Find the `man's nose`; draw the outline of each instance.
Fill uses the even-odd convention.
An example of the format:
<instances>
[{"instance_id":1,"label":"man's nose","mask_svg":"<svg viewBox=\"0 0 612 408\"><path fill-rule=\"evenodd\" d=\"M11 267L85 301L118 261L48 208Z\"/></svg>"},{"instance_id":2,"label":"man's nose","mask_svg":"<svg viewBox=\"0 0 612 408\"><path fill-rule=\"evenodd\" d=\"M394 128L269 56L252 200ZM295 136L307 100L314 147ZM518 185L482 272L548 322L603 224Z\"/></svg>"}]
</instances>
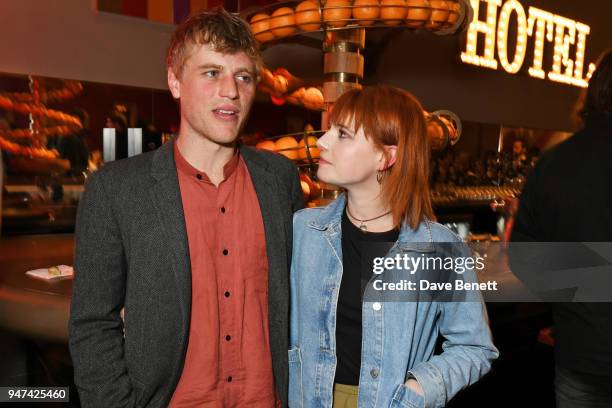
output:
<instances>
[{"instance_id":1,"label":"man's nose","mask_svg":"<svg viewBox=\"0 0 612 408\"><path fill-rule=\"evenodd\" d=\"M220 96L233 100L238 98L239 95L236 80L233 76L228 75L221 78L219 92Z\"/></svg>"}]
</instances>

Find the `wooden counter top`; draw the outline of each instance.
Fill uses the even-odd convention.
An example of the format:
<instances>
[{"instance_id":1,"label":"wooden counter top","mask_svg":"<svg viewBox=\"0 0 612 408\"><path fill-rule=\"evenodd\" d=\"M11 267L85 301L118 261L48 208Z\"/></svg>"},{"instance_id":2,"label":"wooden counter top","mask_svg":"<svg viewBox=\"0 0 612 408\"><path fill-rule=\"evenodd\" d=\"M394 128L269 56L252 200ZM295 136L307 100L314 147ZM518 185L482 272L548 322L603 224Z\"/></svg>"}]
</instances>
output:
<instances>
[{"instance_id":1,"label":"wooden counter top","mask_svg":"<svg viewBox=\"0 0 612 408\"><path fill-rule=\"evenodd\" d=\"M68 335L68 323L72 285L72 279L53 282L47 282L35 279L25 275L25 271L62 264L73 265L74 234L52 234L50 235L31 235L0 238L0 327L29 337L67 343Z\"/></svg>"}]
</instances>

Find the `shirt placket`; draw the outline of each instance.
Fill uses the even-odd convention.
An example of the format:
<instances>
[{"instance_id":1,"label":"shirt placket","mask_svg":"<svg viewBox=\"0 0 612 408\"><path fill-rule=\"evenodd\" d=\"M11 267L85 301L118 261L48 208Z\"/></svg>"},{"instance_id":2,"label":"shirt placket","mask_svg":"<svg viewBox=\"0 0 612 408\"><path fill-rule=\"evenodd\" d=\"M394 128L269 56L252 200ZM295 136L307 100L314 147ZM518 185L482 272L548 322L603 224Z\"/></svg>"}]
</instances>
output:
<instances>
[{"instance_id":1,"label":"shirt placket","mask_svg":"<svg viewBox=\"0 0 612 408\"><path fill-rule=\"evenodd\" d=\"M239 372L240 366L240 343L239 322L242 306L242 280L237 274L239 269L237 253L238 249L234 231L236 225L234 204L232 200L234 189L234 175L219 185L219 193L217 197L217 249L217 258L216 272L219 295L220 337L219 341L220 345L224 406L233 407L240 394L238 390L240 376Z\"/></svg>"}]
</instances>

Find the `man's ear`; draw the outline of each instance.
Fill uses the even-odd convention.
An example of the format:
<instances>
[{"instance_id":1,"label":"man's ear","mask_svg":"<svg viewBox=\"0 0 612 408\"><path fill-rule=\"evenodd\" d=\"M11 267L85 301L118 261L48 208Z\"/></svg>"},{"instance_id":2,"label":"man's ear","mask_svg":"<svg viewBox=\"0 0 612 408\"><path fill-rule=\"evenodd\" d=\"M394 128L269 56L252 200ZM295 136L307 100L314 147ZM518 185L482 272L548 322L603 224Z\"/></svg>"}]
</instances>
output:
<instances>
[{"instance_id":1,"label":"man's ear","mask_svg":"<svg viewBox=\"0 0 612 408\"><path fill-rule=\"evenodd\" d=\"M383 171L389 168L396 162L397 156L397 145L387 145L383 147L383 153L381 162L379 170Z\"/></svg>"},{"instance_id":2,"label":"man's ear","mask_svg":"<svg viewBox=\"0 0 612 408\"><path fill-rule=\"evenodd\" d=\"M171 93L174 99L180 99L180 81L175 74L172 68L168 68L167 75L168 86Z\"/></svg>"}]
</instances>

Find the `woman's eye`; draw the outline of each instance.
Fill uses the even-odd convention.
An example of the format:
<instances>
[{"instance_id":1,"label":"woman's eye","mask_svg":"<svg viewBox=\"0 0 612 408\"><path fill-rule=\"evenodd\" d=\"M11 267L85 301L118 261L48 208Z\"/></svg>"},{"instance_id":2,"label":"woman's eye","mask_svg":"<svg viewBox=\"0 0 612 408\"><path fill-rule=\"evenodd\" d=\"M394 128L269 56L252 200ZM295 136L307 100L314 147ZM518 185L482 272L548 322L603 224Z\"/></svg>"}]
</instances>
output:
<instances>
[{"instance_id":1,"label":"woman's eye","mask_svg":"<svg viewBox=\"0 0 612 408\"><path fill-rule=\"evenodd\" d=\"M343 139L348 138L348 134L345 131L341 130L338 133L338 137L339 139Z\"/></svg>"}]
</instances>

